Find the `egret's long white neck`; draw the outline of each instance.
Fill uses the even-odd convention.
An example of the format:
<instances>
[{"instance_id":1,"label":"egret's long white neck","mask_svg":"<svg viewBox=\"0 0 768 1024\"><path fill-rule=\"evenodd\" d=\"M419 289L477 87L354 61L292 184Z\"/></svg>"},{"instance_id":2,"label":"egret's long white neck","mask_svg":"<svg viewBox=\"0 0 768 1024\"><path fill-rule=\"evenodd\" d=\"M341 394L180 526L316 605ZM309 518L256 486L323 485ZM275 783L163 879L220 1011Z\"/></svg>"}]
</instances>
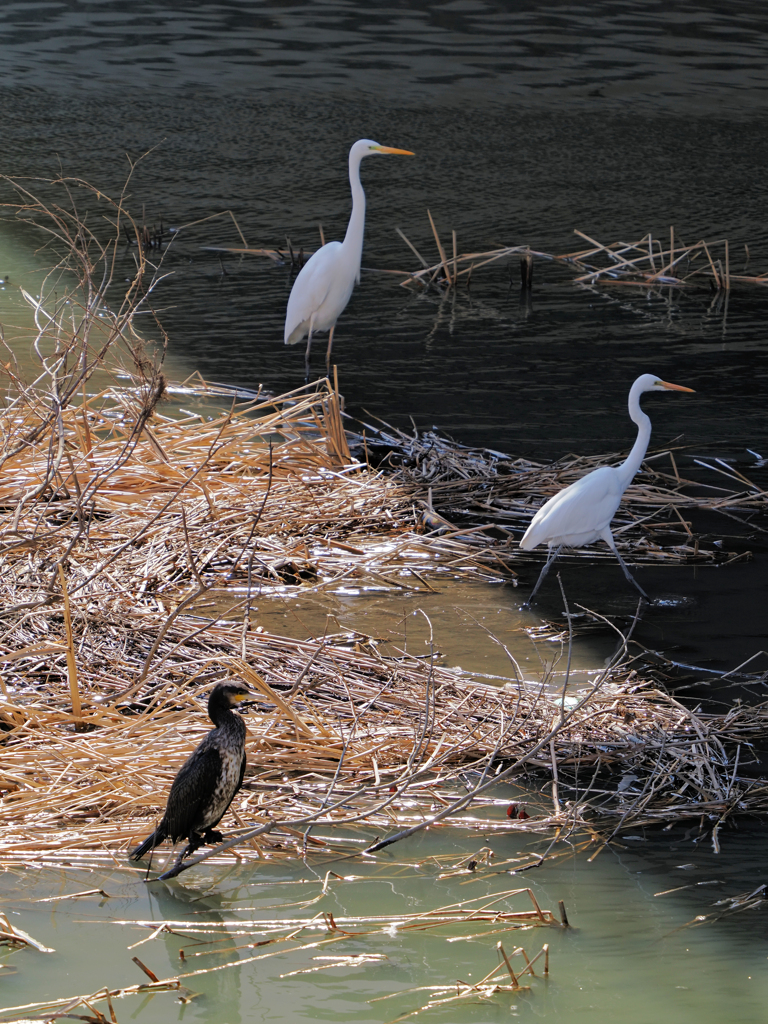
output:
<instances>
[{"instance_id":1,"label":"egret's long white neck","mask_svg":"<svg viewBox=\"0 0 768 1024\"><path fill-rule=\"evenodd\" d=\"M629 416L638 427L638 432L636 440L627 458L617 469L620 475L622 485L625 489L632 480L639 468L645 456L651 435L651 420L642 410L640 406L640 396L645 390L640 381L636 381L630 390L628 401Z\"/></svg>"},{"instance_id":2,"label":"egret's long white neck","mask_svg":"<svg viewBox=\"0 0 768 1024\"><path fill-rule=\"evenodd\" d=\"M343 243L344 250L350 253L349 260L356 269L356 280L359 284L364 231L366 203L365 194L360 181L360 164L363 154L350 152L349 159L349 175L352 197L352 211Z\"/></svg>"}]
</instances>

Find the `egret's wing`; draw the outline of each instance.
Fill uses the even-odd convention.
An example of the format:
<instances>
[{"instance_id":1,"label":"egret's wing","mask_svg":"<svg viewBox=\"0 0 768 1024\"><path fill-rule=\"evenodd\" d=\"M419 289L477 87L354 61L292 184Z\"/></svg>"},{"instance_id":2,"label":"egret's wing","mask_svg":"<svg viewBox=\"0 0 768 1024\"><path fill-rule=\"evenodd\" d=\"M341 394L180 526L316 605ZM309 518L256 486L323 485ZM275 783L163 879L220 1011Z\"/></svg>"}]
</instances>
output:
<instances>
[{"instance_id":1,"label":"egret's wing","mask_svg":"<svg viewBox=\"0 0 768 1024\"><path fill-rule=\"evenodd\" d=\"M284 338L285 344L295 344L308 334L311 317L321 309L333 286L342 244L335 241L328 243L315 252L301 270L294 283L287 305Z\"/></svg>"},{"instance_id":2,"label":"egret's wing","mask_svg":"<svg viewBox=\"0 0 768 1024\"><path fill-rule=\"evenodd\" d=\"M611 467L601 467L560 491L537 512L519 545L525 550L529 550L542 543L562 543L576 546L589 543L598 538L604 529L608 527L619 505L623 491L615 469Z\"/></svg>"}]
</instances>

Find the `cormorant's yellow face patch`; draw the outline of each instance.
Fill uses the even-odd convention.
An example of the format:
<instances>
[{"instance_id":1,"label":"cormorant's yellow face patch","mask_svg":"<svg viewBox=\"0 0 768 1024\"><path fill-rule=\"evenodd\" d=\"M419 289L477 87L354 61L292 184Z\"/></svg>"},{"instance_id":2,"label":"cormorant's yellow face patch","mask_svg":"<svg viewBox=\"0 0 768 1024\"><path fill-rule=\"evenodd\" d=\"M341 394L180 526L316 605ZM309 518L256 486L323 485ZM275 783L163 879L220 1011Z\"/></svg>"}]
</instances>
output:
<instances>
[{"instance_id":1,"label":"cormorant's yellow face patch","mask_svg":"<svg viewBox=\"0 0 768 1024\"><path fill-rule=\"evenodd\" d=\"M250 696L248 693L234 693L231 695L231 699L237 702L245 700Z\"/></svg>"}]
</instances>

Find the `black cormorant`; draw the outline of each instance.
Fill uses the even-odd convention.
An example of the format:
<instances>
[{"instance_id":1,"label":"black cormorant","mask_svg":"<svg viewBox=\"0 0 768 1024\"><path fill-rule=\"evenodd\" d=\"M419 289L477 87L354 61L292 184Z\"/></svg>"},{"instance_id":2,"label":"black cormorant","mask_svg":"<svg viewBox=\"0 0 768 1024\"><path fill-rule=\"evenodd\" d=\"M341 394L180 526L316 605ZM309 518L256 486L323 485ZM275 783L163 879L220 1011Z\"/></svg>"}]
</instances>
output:
<instances>
[{"instance_id":1,"label":"black cormorant","mask_svg":"<svg viewBox=\"0 0 768 1024\"><path fill-rule=\"evenodd\" d=\"M234 704L249 697L250 693L242 682L226 681L217 684L211 692L208 703L208 713L215 726L184 763L172 783L164 816L155 831L129 855L136 861L166 839L176 842L185 838L189 841L179 858L179 862L202 845L221 842L223 835L213 830L225 813L242 784L246 762L245 751L246 728L241 716L231 710Z\"/></svg>"}]
</instances>

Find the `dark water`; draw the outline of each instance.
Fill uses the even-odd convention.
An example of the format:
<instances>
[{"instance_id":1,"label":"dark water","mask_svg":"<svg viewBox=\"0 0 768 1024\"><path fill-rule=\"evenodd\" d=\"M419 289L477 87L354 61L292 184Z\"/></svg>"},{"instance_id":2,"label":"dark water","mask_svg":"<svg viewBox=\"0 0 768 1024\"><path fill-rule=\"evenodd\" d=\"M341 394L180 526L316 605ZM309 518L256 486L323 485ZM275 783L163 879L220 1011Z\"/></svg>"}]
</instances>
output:
<instances>
[{"instance_id":1,"label":"dark water","mask_svg":"<svg viewBox=\"0 0 768 1024\"><path fill-rule=\"evenodd\" d=\"M8 85L85 91L109 86L173 90L202 88L221 93L308 91L315 95L351 92L380 102L382 97L414 104L463 101L554 105L595 98L654 109L684 106L691 112L743 114L762 107L766 99L766 43L764 13L759 2L675 2L551 3L456 0L431 3L390 2L256 3L240 0L221 2L132 3L42 0L37 3L9 0L0 17L3 40L3 76Z\"/></svg>"},{"instance_id":2,"label":"dark water","mask_svg":"<svg viewBox=\"0 0 768 1024\"><path fill-rule=\"evenodd\" d=\"M430 260L437 256L425 211L430 208L446 241L455 227L461 251L523 242L553 253L584 247L573 228L604 240L667 236L671 225L678 240L730 238L732 266L757 272L768 268L766 185L768 122L758 99L768 81L759 6L741 4L724 19L716 7L591 4L588 9L477 5L364 9L336 4L275 8L231 5L95 6L5 7L0 67L3 139L0 169L17 174L68 172L116 191L127 174L128 160L156 147L138 166L131 184L132 208L149 223L175 226L231 209L251 245L317 246L319 222L329 238L343 236L350 207L345 158L350 142L362 134L417 151L416 159L378 159L362 165L368 203L364 267L414 269L415 259L394 231L400 225ZM531 299L520 298L517 262L475 272L471 288L447 299L405 291L392 276L367 273L338 324L334 350L349 411L407 426L437 427L462 441L548 460L569 452L598 453L630 445L635 431L626 414L626 390L638 373L650 371L696 389L696 396L646 396L657 444L681 437L699 454L735 457L747 473L768 447L764 397L768 392L767 293L736 288L726 302L706 291L583 290L559 267L537 262ZM303 382L303 346L287 349L281 339L292 271L257 257L218 257L203 246L240 244L229 216L183 232L165 256L168 277L157 297L176 376L198 370L208 378L283 392ZM760 596L765 567L759 562L720 570L646 571L649 588L695 598L683 611L648 614L641 640L693 663L729 669L765 645ZM613 567L567 578L589 604L610 610L616 575ZM19 228L6 235L3 259L27 256L35 240ZM467 68L480 60L485 86L466 96ZM555 585L542 596L549 615L559 611ZM424 63L438 63L445 73L436 85ZM313 363L320 373L324 348L320 339ZM126 276L132 271L133 253L123 253Z\"/></svg>"},{"instance_id":3,"label":"dark water","mask_svg":"<svg viewBox=\"0 0 768 1024\"><path fill-rule=\"evenodd\" d=\"M767 271L768 33L764 5L756 3L496 3L468 0L432 4L51 2L0 6L0 172L13 175L71 174L116 193L132 160L152 149L133 174L130 206L149 223L178 226L219 211L232 210L250 245L316 247L320 222L327 238L342 237L350 208L345 159L350 143L363 136L417 151L416 160L367 160L362 169L368 200L364 267L414 269L414 258L394 232L399 225L431 261L437 257L425 211L430 208L445 241L455 228L462 251L523 243L560 254L584 247L574 228L605 241L674 234L679 241L728 238L735 272L749 260L749 272ZM391 276L367 273L338 324L334 349L348 409L405 426L438 427L462 441L542 459L629 446L635 433L626 415L626 391L637 374L649 371L696 389L696 395L646 396L658 444L683 435L695 455L727 455L751 473L757 452L768 456L766 292L736 287L726 302L706 291L585 290L560 268L536 263L533 295L520 298L516 263L474 273L471 290L447 299L405 291ZM228 217L182 232L164 257L171 275L158 295L174 376L197 370L212 379L281 392L303 381L303 352L281 344L291 270L254 257L218 257L203 246L240 244ZM562 998L533 1010L552 1020L568 1020L575 999L585 1019L647 1021L643 1000L654 971L666 970L664 991L677 1020L756 1020L742 949L730 960L724 932L697 953L693 990L718 978L711 1001L680 995L672 976L688 956L684 941L657 957L654 942L704 905L692 898L661 920L647 892L637 899L632 875L652 868L624 863L580 905L589 871L575 869L573 895L599 939L584 947L596 968L574 956ZM717 569L642 569L643 586L690 602L649 610L637 632L642 642L692 663L728 669L766 646L763 544L755 561ZM617 611L616 567L565 568L566 586L592 607ZM23 226L0 223L0 277L24 278L36 241ZM759 884L759 836L742 865L736 838L723 856L734 892ZM654 889L672 888L675 859L692 860L690 837L675 852L662 845L653 859ZM247 1017L262 997L257 988L232 1001ZM542 613L559 612L554 586L542 595ZM616 950L640 950L624 976ZM408 953L436 965L441 956L432 948ZM344 990L331 986L326 1016L340 1020L331 998ZM722 976L723 963L740 981L735 988ZM127 276L134 262L128 250L122 256ZM427 983L414 968L412 984Z\"/></svg>"},{"instance_id":4,"label":"dark water","mask_svg":"<svg viewBox=\"0 0 768 1024\"><path fill-rule=\"evenodd\" d=\"M416 150L418 159L367 161L362 171L369 198L364 265L412 270L415 259L393 231L400 225L431 260L436 252L425 213L430 208L445 239L455 227L461 249L525 243L556 253L583 247L573 228L606 241L653 234L687 240L729 237L734 268L749 244L751 271L766 269L766 41L756 5L739 5L725 18L714 5L591 4L583 7L472 3L429 6L259 5L6 5L0 13L1 167L7 174L71 172L115 191L127 172L126 152L134 158L154 146L132 182L133 209L152 223L176 225L231 208L251 245L316 246L320 221L328 237L342 236L350 207L345 162L349 143L362 134ZM336 352L348 403L398 421L440 426L468 442L552 457L572 446L597 453L611 436L624 444L633 434L623 410L627 386L640 371L650 370L698 389L696 402L665 402L656 414L657 436L757 448L763 443L765 296L759 292L735 293L725 310L706 293L679 295L580 290L552 266L538 265L532 303L520 305L516 264L474 274L471 294L447 301L408 293L388 276L365 275L337 329ZM301 379L302 352L282 347L282 323L291 274L254 257L220 260L200 246L239 243L233 228L224 219L189 230L166 258L175 276L164 285L165 322L175 354L211 378L285 389Z\"/></svg>"},{"instance_id":5,"label":"dark water","mask_svg":"<svg viewBox=\"0 0 768 1024\"><path fill-rule=\"evenodd\" d=\"M0 164L8 173L55 173L58 165L115 190L127 171L125 156L159 146L140 166L132 183L133 209L150 223L180 224L232 208L250 245L317 246L319 221L329 238L343 235L349 208L346 153L350 139L362 134L417 149L417 160L368 160L362 171L369 198L364 266L414 269L415 259L394 232L400 225L429 259L437 258L425 211L430 207L445 238L456 228L460 247L478 251L500 244L528 243L553 253L584 247L572 228L605 240L675 232L677 239L730 238L734 265L748 243L752 270L766 268L766 196L760 181L768 156L764 123L713 125L673 115L656 118L623 114L463 110L434 105L418 111L320 99L316 102L139 94L135 99L9 94L3 111L4 149ZM624 412L627 388L637 374L648 370L697 389L696 400L651 401L658 441L680 434L708 446L724 439L732 450L766 447L762 395L766 386L765 295L759 290L733 292L726 310L706 293L645 295L629 289L592 292L575 287L566 271L538 263L531 304L520 304L517 264L475 272L469 297L462 289L454 300L408 292L389 276L365 274L337 328L335 351L348 404L404 423L435 424L469 442L551 458L576 445L580 451L603 452L607 436L625 444L634 434ZM213 379L285 390L303 380L303 351L282 345L282 324L292 273L256 257L220 259L202 246L240 244L232 225L224 219L189 229L166 257L173 274L159 296L174 355ZM320 341L315 364L322 369Z\"/></svg>"}]
</instances>

